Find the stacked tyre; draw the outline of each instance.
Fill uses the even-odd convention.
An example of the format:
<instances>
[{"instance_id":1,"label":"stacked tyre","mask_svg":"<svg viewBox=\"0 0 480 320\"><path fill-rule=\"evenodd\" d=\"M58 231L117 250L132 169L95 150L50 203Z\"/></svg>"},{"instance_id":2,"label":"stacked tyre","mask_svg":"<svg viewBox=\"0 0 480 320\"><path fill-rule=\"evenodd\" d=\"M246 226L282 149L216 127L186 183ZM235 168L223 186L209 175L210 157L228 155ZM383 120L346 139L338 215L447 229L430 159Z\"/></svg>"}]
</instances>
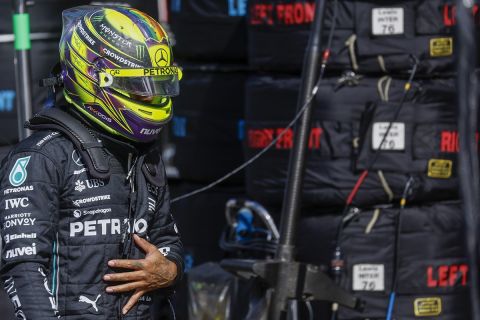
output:
<instances>
[{"instance_id":1,"label":"stacked tyre","mask_svg":"<svg viewBox=\"0 0 480 320\"><path fill-rule=\"evenodd\" d=\"M183 78L181 82L181 94L174 99L174 117L170 125L164 155L171 184L172 193L179 196L212 183L240 165L243 160L243 126L245 95L245 87L248 75L246 60L247 45L246 38L246 1L215 1L193 0L191 1L170 1L169 24L174 43L173 52L179 65L183 70ZM218 244L222 231L225 226L225 204L231 198L244 197L244 173L240 172L225 181L215 188L193 197L173 204L172 211L177 218L180 230L184 230L183 243L189 253L189 260L193 259L193 265L220 259L222 254Z\"/></svg>"},{"instance_id":2,"label":"stacked tyre","mask_svg":"<svg viewBox=\"0 0 480 320\"><path fill-rule=\"evenodd\" d=\"M458 146L455 68L455 7L444 1L418 0L396 1L332 1L327 2L323 37L324 50L331 38L327 77L322 80L314 100L302 198L302 217L299 223L298 259L315 264L329 264L337 248L343 260L343 269L336 278L341 286L366 302L364 311L355 311L340 307L335 313L335 317L342 320L386 318L391 293L396 292L396 300L391 305L395 319L412 319L424 317L439 319L466 319L470 317L468 298L469 277L464 246L462 205L459 201L458 165L457 160ZM249 65L263 73L249 79L246 91L245 138L244 149L246 158L250 158L280 135L296 114L302 62L306 49L315 5L313 1L281 1L251 0L249 4L248 28L249 34ZM246 170L247 195L270 206L281 206L287 181L289 154L293 146L293 132L289 129L264 156ZM408 77L413 74L413 81L408 84Z\"/></svg>"}]
</instances>

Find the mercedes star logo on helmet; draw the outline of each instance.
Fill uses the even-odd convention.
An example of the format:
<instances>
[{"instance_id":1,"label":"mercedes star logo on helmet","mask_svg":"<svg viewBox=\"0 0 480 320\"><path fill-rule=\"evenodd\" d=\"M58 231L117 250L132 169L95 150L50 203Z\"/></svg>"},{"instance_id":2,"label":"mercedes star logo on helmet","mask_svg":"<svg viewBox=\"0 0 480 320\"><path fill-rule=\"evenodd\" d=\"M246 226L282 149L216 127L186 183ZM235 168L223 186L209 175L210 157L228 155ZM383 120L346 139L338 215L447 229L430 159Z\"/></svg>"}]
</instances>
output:
<instances>
[{"instance_id":1,"label":"mercedes star logo on helmet","mask_svg":"<svg viewBox=\"0 0 480 320\"><path fill-rule=\"evenodd\" d=\"M160 48L156 51L155 56L155 62L157 67L164 67L169 65L169 55L166 49L164 48Z\"/></svg>"}]
</instances>

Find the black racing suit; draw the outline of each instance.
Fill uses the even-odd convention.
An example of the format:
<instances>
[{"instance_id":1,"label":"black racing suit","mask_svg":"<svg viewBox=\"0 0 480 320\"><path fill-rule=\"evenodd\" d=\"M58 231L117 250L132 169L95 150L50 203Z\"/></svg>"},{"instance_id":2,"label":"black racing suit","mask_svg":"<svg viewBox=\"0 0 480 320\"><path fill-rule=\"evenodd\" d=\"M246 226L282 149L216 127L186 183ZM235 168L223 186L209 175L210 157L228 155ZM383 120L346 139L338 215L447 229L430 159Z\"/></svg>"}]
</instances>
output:
<instances>
[{"instance_id":1,"label":"black racing suit","mask_svg":"<svg viewBox=\"0 0 480 320\"><path fill-rule=\"evenodd\" d=\"M156 149L143 152L127 144L101 137L105 153L110 165L111 173L109 179L98 179L92 178L73 143L61 133L42 129L17 145L3 161L0 171L0 213L1 233L3 241L1 278L6 291L14 305L17 319L45 319L150 319L149 309L152 299L152 295L145 295L126 316L121 317L121 310L131 294L110 294L105 291L107 284L102 279L104 274L116 272L125 272L130 270L112 270L106 263L111 259L126 258L133 259L144 258L145 254L131 242L131 232L147 238L169 259L177 264L179 277L183 269L182 247L177 229L169 210L169 196L163 164Z\"/></svg>"}]
</instances>

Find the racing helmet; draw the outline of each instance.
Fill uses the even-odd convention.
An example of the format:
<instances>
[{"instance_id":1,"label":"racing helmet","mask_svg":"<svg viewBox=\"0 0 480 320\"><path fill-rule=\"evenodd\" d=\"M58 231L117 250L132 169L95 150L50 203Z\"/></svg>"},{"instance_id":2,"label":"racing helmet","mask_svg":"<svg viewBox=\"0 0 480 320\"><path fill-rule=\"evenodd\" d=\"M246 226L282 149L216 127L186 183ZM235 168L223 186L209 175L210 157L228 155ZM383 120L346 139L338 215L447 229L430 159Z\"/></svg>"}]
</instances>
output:
<instances>
[{"instance_id":1,"label":"racing helmet","mask_svg":"<svg viewBox=\"0 0 480 320\"><path fill-rule=\"evenodd\" d=\"M59 48L65 99L77 108L85 119L98 125L107 132L137 142L151 142L158 136L163 125L172 118L172 97L179 94L179 81L182 76L181 69L172 64L172 52L167 34L158 22L146 14L133 8L117 6L80 6L63 11L63 28Z\"/></svg>"}]
</instances>

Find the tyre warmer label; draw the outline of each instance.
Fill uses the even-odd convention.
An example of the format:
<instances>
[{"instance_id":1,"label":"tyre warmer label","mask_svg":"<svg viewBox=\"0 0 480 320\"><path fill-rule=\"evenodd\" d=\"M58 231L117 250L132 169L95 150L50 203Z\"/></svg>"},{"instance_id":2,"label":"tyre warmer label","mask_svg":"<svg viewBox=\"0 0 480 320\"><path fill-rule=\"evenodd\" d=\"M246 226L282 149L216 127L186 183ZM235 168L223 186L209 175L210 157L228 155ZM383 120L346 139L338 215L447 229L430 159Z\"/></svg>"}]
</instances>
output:
<instances>
[{"instance_id":1,"label":"tyre warmer label","mask_svg":"<svg viewBox=\"0 0 480 320\"><path fill-rule=\"evenodd\" d=\"M433 57L445 57L452 56L453 54L453 38L451 37L447 37L443 38L435 38L430 40L430 56Z\"/></svg>"},{"instance_id":2,"label":"tyre warmer label","mask_svg":"<svg viewBox=\"0 0 480 320\"><path fill-rule=\"evenodd\" d=\"M443 179L448 179L452 176L453 166L453 161L451 160L439 159L430 159L428 165L428 174L427 172L428 177L432 178Z\"/></svg>"},{"instance_id":3,"label":"tyre warmer label","mask_svg":"<svg viewBox=\"0 0 480 320\"><path fill-rule=\"evenodd\" d=\"M418 298L414 300L414 310L415 316L420 317L439 316L442 312L442 302L441 298L437 297L427 297L425 298Z\"/></svg>"},{"instance_id":4,"label":"tyre warmer label","mask_svg":"<svg viewBox=\"0 0 480 320\"><path fill-rule=\"evenodd\" d=\"M384 265L380 264L359 264L353 266L353 281L352 285L353 287L353 291L384 291L385 287L385 276Z\"/></svg>"},{"instance_id":5,"label":"tyre warmer label","mask_svg":"<svg viewBox=\"0 0 480 320\"><path fill-rule=\"evenodd\" d=\"M371 15L372 19L372 35L378 36L395 35L400 35L404 34L404 8L374 8Z\"/></svg>"},{"instance_id":6,"label":"tyre warmer label","mask_svg":"<svg viewBox=\"0 0 480 320\"><path fill-rule=\"evenodd\" d=\"M405 124L398 122L392 123L388 135L384 140L384 138L390 125L390 122L378 122L373 124L372 137L372 146L373 150L378 150L401 151L405 150ZM380 144L384 141L381 147Z\"/></svg>"}]
</instances>

